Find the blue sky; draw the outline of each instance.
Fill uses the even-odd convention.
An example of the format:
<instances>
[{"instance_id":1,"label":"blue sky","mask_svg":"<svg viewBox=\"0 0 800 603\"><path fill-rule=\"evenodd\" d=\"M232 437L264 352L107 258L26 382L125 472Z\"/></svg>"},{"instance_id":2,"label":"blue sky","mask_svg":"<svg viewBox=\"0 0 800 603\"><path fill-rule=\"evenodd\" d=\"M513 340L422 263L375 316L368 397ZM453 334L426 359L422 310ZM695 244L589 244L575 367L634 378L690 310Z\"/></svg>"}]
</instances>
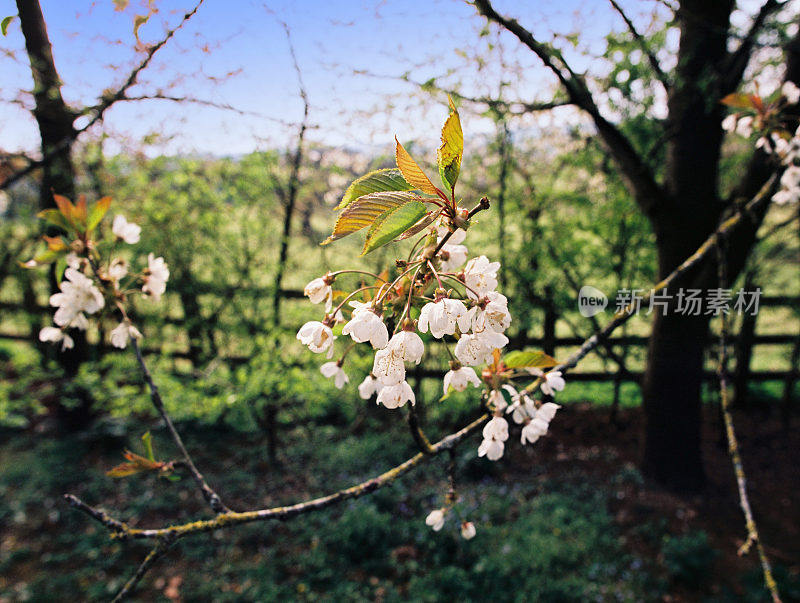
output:
<instances>
[{"instance_id":1,"label":"blue sky","mask_svg":"<svg viewBox=\"0 0 800 603\"><path fill-rule=\"evenodd\" d=\"M473 63L466 67L462 54L473 46L484 23L471 5L459 0L303 0L293 1L207 0L197 14L158 55L132 94L145 94L158 90L228 104L253 114L242 115L217 109L155 101L119 104L108 113L104 128L118 139L136 141L149 133L162 135L156 151L234 154L286 143L293 130L277 121L295 122L303 110L285 36L276 16L289 24L311 103L312 141L356 147L373 144L389 144L395 132L403 139L434 140L447 108L413 94L414 88L397 80L361 75L360 71L393 77L407 72L420 81L452 71L450 81L477 92L489 92L498 79L497 70L478 71ZM65 83L64 98L76 105L93 104L104 89L118 85L138 60L133 48L133 16L143 12L145 0L132 0L124 12L115 12L112 1L41 0L58 68ZM596 51L602 48L602 38L612 27L622 28L618 18L601 0L520 1L496 0L496 9L514 16L544 39L549 39L552 31L580 33L582 42ZM1 56L0 98L8 100L32 86L18 23L13 23L8 36L0 39L3 48L17 52L16 60ZM507 60L524 67L524 79L512 83L524 100L546 99L552 91L552 80L528 50L506 35ZM37 147L37 130L29 115L18 106L2 103L0 107L0 147L6 150L31 150ZM159 40L167 23L174 25L192 4L184 0L155 0L159 12L139 31L144 42ZM624 3L645 28L653 3L630 0ZM16 14L13 0L0 0L1 15ZM476 133L487 126L476 119L472 125ZM578 68L590 67L586 62L576 59Z\"/></svg>"}]
</instances>

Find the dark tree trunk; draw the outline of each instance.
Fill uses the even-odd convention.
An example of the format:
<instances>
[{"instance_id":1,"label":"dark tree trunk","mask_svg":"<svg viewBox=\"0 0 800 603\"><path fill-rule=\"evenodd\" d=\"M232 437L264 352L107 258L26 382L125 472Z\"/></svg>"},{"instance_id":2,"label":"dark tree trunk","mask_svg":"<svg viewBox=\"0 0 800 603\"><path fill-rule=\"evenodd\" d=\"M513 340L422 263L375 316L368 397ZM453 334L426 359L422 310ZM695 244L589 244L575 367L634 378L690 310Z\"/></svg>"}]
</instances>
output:
<instances>
[{"instance_id":1,"label":"dark tree trunk","mask_svg":"<svg viewBox=\"0 0 800 603\"><path fill-rule=\"evenodd\" d=\"M17 8L29 58L34 85L33 94L35 105L33 113L39 127L41 139L41 152L44 159L40 206L43 208L54 207L53 192L74 198L74 174L71 156L72 143L75 136L73 124L76 115L66 106L61 94L61 81L55 66L52 50L40 5L38 0L17 0Z\"/></svg>"}]
</instances>

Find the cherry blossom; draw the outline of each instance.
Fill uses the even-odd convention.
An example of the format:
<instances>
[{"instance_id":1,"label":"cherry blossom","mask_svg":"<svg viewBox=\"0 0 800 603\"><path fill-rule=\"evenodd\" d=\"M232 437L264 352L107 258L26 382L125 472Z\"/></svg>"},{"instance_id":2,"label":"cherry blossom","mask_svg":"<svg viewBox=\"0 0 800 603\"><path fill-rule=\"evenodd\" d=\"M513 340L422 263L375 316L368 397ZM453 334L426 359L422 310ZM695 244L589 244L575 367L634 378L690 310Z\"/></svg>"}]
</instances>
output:
<instances>
[{"instance_id":1,"label":"cherry blossom","mask_svg":"<svg viewBox=\"0 0 800 603\"><path fill-rule=\"evenodd\" d=\"M124 216L118 214L115 217L112 224L112 233L119 239L124 241L125 243L132 244L138 243L140 239L141 227L136 224L127 221Z\"/></svg>"},{"instance_id":2,"label":"cherry blossom","mask_svg":"<svg viewBox=\"0 0 800 603\"><path fill-rule=\"evenodd\" d=\"M443 509L435 509L429 513L425 521L426 525L430 526L435 532L441 530L445 522L445 513Z\"/></svg>"},{"instance_id":3,"label":"cherry blossom","mask_svg":"<svg viewBox=\"0 0 800 603\"><path fill-rule=\"evenodd\" d=\"M325 301L325 311L329 312L331 308L332 304L333 293L329 277L320 277L309 282L304 289L304 295L308 296L311 303L318 304Z\"/></svg>"},{"instance_id":4,"label":"cherry blossom","mask_svg":"<svg viewBox=\"0 0 800 603\"><path fill-rule=\"evenodd\" d=\"M544 380L540 387L542 392L547 395L554 396L556 391L562 391L565 386L565 380L563 379L561 371L552 371L544 375Z\"/></svg>"},{"instance_id":5,"label":"cherry blossom","mask_svg":"<svg viewBox=\"0 0 800 603\"><path fill-rule=\"evenodd\" d=\"M490 262L486 256L480 256L470 260L467 264L464 271L464 279L467 286L467 295L473 299L484 296L497 287L497 272L500 267L500 262Z\"/></svg>"},{"instance_id":6,"label":"cherry blossom","mask_svg":"<svg viewBox=\"0 0 800 603\"><path fill-rule=\"evenodd\" d=\"M41 329L39 336L39 341L46 342L57 343L61 342L61 351L65 351L66 349L70 349L74 347L74 340L60 329L48 326Z\"/></svg>"},{"instance_id":7,"label":"cherry blossom","mask_svg":"<svg viewBox=\"0 0 800 603\"><path fill-rule=\"evenodd\" d=\"M456 391L461 392L465 390L470 383L475 387L480 387L481 382L474 370L470 367L461 367L456 369L452 369L445 374L443 382L443 388L445 396L451 387Z\"/></svg>"},{"instance_id":8,"label":"cherry blossom","mask_svg":"<svg viewBox=\"0 0 800 603\"><path fill-rule=\"evenodd\" d=\"M162 257L156 258L153 253L148 253L148 267L145 272L145 283L142 288L143 293L152 297L155 301L159 301L166 290L166 283L170 275L167 265Z\"/></svg>"},{"instance_id":9,"label":"cherry blossom","mask_svg":"<svg viewBox=\"0 0 800 603\"><path fill-rule=\"evenodd\" d=\"M349 382L349 378L342 368L340 363L332 361L321 364L320 370L321 374L327 378L334 378L334 384L337 389L341 389Z\"/></svg>"},{"instance_id":10,"label":"cherry blossom","mask_svg":"<svg viewBox=\"0 0 800 603\"><path fill-rule=\"evenodd\" d=\"M479 457L486 456L489 460L496 461L502 457L504 450L504 442L509 438L508 429L508 423L504 418L495 416L485 425L482 432L484 439L480 445L478 451Z\"/></svg>"},{"instance_id":11,"label":"cherry blossom","mask_svg":"<svg viewBox=\"0 0 800 603\"><path fill-rule=\"evenodd\" d=\"M472 314L472 329L474 333L485 331L487 329L499 333L504 332L510 325L512 319L507 306L507 298L503 295L495 291L491 291L485 296L483 305L474 306L470 311Z\"/></svg>"},{"instance_id":12,"label":"cherry blossom","mask_svg":"<svg viewBox=\"0 0 800 603\"><path fill-rule=\"evenodd\" d=\"M403 330L393 336L386 347L392 349L401 356L404 362L413 362L419 365L424 352L424 345L422 339L415 332L411 331Z\"/></svg>"},{"instance_id":13,"label":"cherry blossom","mask_svg":"<svg viewBox=\"0 0 800 603\"><path fill-rule=\"evenodd\" d=\"M376 352L374 360L372 373L376 379L386 386L400 383L405 377L405 368L402 350L387 347Z\"/></svg>"},{"instance_id":14,"label":"cherry blossom","mask_svg":"<svg viewBox=\"0 0 800 603\"><path fill-rule=\"evenodd\" d=\"M372 307L366 304L361 304L356 302L351 320L345 325L342 331L342 335L350 335L355 342L362 343L369 341L375 349L383 349L387 344L389 338L388 333L388 329L378 314L376 314Z\"/></svg>"},{"instance_id":15,"label":"cherry blossom","mask_svg":"<svg viewBox=\"0 0 800 603\"><path fill-rule=\"evenodd\" d=\"M358 387L359 396L363 399L368 400L375 394L379 393L383 386L380 381L375 378L372 374L368 374Z\"/></svg>"},{"instance_id":16,"label":"cherry blossom","mask_svg":"<svg viewBox=\"0 0 800 603\"><path fill-rule=\"evenodd\" d=\"M308 346L311 351L315 353L329 352L328 357L330 358L333 353L333 345L334 337L330 327L318 321L309 321L302 326L299 330L296 337L303 344Z\"/></svg>"},{"instance_id":17,"label":"cherry blossom","mask_svg":"<svg viewBox=\"0 0 800 603\"><path fill-rule=\"evenodd\" d=\"M457 326L461 333L467 332L470 327L470 316L462 301L448 298L443 298L435 302L430 302L424 305L419 316L418 327L421 333L425 333L430 329L431 334L436 338L441 338L445 335L453 335Z\"/></svg>"},{"instance_id":18,"label":"cherry blossom","mask_svg":"<svg viewBox=\"0 0 800 603\"><path fill-rule=\"evenodd\" d=\"M413 391L409 384L405 381L392 385L388 385L382 388L378 394L376 403L383 404L386 408L393 409L404 406L409 400L413 406L415 403L415 396Z\"/></svg>"},{"instance_id":19,"label":"cherry blossom","mask_svg":"<svg viewBox=\"0 0 800 603\"><path fill-rule=\"evenodd\" d=\"M75 268L70 267L65 270L64 278L59 286L61 292L53 294L50 298L50 305L58 308L54 316L54 323L59 326L72 326L85 329L86 321L82 313L93 314L104 307L105 301L101 292L88 277Z\"/></svg>"},{"instance_id":20,"label":"cherry blossom","mask_svg":"<svg viewBox=\"0 0 800 603\"><path fill-rule=\"evenodd\" d=\"M487 345L480 337L474 334L469 334L461 336L455 347L454 354L460 363L467 366L474 366L486 363L491 362L493 349Z\"/></svg>"},{"instance_id":21,"label":"cherry blossom","mask_svg":"<svg viewBox=\"0 0 800 603\"><path fill-rule=\"evenodd\" d=\"M473 523L468 521L466 521L461 523L461 536L466 540L470 540L475 537L476 533L476 529Z\"/></svg>"},{"instance_id":22,"label":"cherry blossom","mask_svg":"<svg viewBox=\"0 0 800 603\"><path fill-rule=\"evenodd\" d=\"M141 332L127 320L126 320L122 322L110 332L110 339L113 346L122 349L127 347L129 339L134 338L139 340L142 336Z\"/></svg>"}]
</instances>

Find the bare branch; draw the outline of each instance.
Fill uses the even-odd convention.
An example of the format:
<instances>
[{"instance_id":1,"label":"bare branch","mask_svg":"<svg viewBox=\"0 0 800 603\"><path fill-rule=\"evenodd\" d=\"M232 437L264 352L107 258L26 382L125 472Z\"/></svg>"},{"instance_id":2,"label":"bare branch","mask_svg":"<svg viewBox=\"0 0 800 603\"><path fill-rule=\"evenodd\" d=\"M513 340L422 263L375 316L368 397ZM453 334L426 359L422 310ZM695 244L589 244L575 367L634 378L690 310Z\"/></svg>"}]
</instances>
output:
<instances>
[{"instance_id":1,"label":"bare branch","mask_svg":"<svg viewBox=\"0 0 800 603\"><path fill-rule=\"evenodd\" d=\"M757 37L769 15L781 8L786 3L775 0L766 0L754 19L748 32L735 51L728 55L725 68L723 72L724 76L721 97L734 91L740 84L753 50Z\"/></svg>"},{"instance_id":2,"label":"bare branch","mask_svg":"<svg viewBox=\"0 0 800 603\"><path fill-rule=\"evenodd\" d=\"M647 42L644 38L638 31L633 23L616 0L609 0L612 6L621 17L625 23L629 31L647 57L650 64L654 72L666 91L669 91L670 86L668 77L663 71L657 58Z\"/></svg>"},{"instance_id":3,"label":"bare branch","mask_svg":"<svg viewBox=\"0 0 800 603\"><path fill-rule=\"evenodd\" d=\"M656 181L649 167L627 138L618 128L603 117L583 79L574 72L558 50L538 41L531 32L520 25L516 20L504 17L497 13L489 0L473 0L473 4L486 19L499 25L513 34L537 55L544 65L554 73L565 90L571 102L588 113L601 137L620 168L621 173L632 193L645 214L652 215L665 198L663 191Z\"/></svg>"},{"instance_id":4,"label":"bare branch","mask_svg":"<svg viewBox=\"0 0 800 603\"><path fill-rule=\"evenodd\" d=\"M93 113L93 117L82 127L78 129L72 129L69 135L62 139L58 144L54 145L38 160L0 181L0 190L4 190L17 181L41 166L45 165L55 156L66 149L83 133L102 120L106 111L115 103L125 98L128 90L137 83L138 76L147 68L155 55L195 14L205 0L199 0L192 10L186 13L178 24L169 30L161 40L148 48L143 59L130 73L122 85L115 91L104 94L98 104L87 110L78 111L75 115L76 117L87 113Z\"/></svg>"},{"instance_id":5,"label":"bare branch","mask_svg":"<svg viewBox=\"0 0 800 603\"><path fill-rule=\"evenodd\" d=\"M122 588L113 599L112 603L122 601L132 594L138 584L147 572L169 549L177 538L171 537L164 537L158 541L142 562L132 577L124 584Z\"/></svg>"},{"instance_id":6,"label":"bare branch","mask_svg":"<svg viewBox=\"0 0 800 603\"><path fill-rule=\"evenodd\" d=\"M158 389L145 363L136 339L132 337L131 342L138 363L150 392L152 403L162 418L174 442L182 454L185 463L209 505L217 513L225 513L230 511L222 502L219 496L206 482L203 476L194 464L180 436L166 411Z\"/></svg>"}]
</instances>

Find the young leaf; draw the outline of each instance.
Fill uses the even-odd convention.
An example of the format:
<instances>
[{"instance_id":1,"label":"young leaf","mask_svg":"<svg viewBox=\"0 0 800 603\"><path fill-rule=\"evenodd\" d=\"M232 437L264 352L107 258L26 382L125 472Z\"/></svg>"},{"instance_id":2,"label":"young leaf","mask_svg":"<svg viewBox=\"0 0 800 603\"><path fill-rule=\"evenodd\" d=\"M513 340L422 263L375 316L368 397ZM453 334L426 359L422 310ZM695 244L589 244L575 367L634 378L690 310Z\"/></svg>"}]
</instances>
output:
<instances>
[{"instance_id":1,"label":"young leaf","mask_svg":"<svg viewBox=\"0 0 800 603\"><path fill-rule=\"evenodd\" d=\"M426 213L426 203L419 201L410 201L405 204L387 211L376 220L368 232L361 256L390 242L396 237L415 224Z\"/></svg>"},{"instance_id":2,"label":"young leaf","mask_svg":"<svg viewBox=\"0 0 800 603\"><path fill-rule=\"evenodd\" d=\"M62 195L54 194L53 197L59 211L71 226L75 227L76 226L74 218L76 208L68 198Z\"/></svg>"},{"instance_id":3,"label":"young leaf","mask_svg":"<svg viewBox=\"0 0 800 603\"><path fill-rule=\"evenodd\" d=\"M154 453L152 443L152 437L149 431L148 431L143 434L141 438L143 442L146 454L148 459L155 462Z\"/></svg>"},{"instance_id":4,"label":"young leaf","mask_svg":"<svg viewBox=\"0 0 800 603\"><path fill-rule=\"evenodd\" d=\"M345 192L343 198L335 209L343 209L357 199L365 195L377 192L406 191L413 188L403 177L399 169L393 168L382 169L371 172L355 180L348 188Z\"/></svg>"},{"instance_id":5,"label":"young leaf","mask_svg":"<svg viewBox=\"0 0 800 603\"><path fill-rule=\"evenodd\" d=\"M82 230L86 230L88 218L88 206L85 194L80 194L78 201L75 205L73 211L73 218L76 223Z\"/></svg>"},{"instance_id":6,"label":"young leaf","mask_svg":"<svg viewBox=\"0 0 800 603\"><path fill-rule=\"evenodd\" d=\"M380 192L364 195L348 206L340 215L335 225L333 233L321 245L325 245L351 234L371 225L384 213L411 201L425 201L420 197L412 192Z\"/></svg>"},{"instance_id":7,"label":"young leaf","mask_svg":"<svg viewBox=\"0 0 800 603\"><path fill-rule=\"evenodd\" d=\"M39 212L36 216L51 224L63 229L69 231L72 227L66 217L57 209L47 209Z\"/></svg>"},{"instance_id":8,"label":"young leaf","mask_svg":"<svg viewBox=\"0 0 800 603\"><path fill-rule=\"evenodd\" d=\"M110 477L126 477L144 471L161 471L166 463L153 461L147 458L127 450L123 455L129 462L117 465L106 473Z\"/></svg>"},{"instance_id":9,"label":"young leaf","mask_svg":"<svg viewBox=\"0 0 800 603\"><path fill-rule=\"evenodd\" d=\"M87 231L92 232L97 226L106 214L110 206L112 200L111 197L106 196L96 202L89 213L87 221Z\"/></svg>"},{"instance_id":10,"label":"young leaf","mask_svg":"<svg viewBox=\"0 0 800 603\"><path fill-rule=\"evenodd\" d=\"M429 226L440 214L440 212L431 211L414 225L403 233L401 236L397 238L398 241L407 239L417 234Z\"/></svg>"},{"instance_id":11,"label":"young leaf","mask_svg":"<svg viewBox=\"0 0 800 603\"><path fill-rule=\"evenodd\" d=\"M8 32L8 27L14 18L14 16L5 16L0 23L0 31L4 37Z\"/></svg>"},{"instance_id":12,"label":"young leaf","mask_svg":"<svg viewBox=\"0 0 800 603\"><path fill-rule=\"evenodd\" d=\"M44 234L43 238L47 244L49 250L58 252L59 251L63 251L67 249L67 245L61 237L51 237Z\"/></svg>"},{"instance_id":13,"label":"young leaf","mask_svg":"<svg viewBox=\"0 0 800 603\"><path fill-rule=\"evenodd\" d=\"M452 100L448 98L451 111L442 129L441 136L441 145L436 153L440 176L443 183L453 192L459 175L461 162L463 154L463 133L458 112Z\"/></svg>"},{"instance_id":14,"label":"young leaf","mask_svg":"<svg viewBox=\"0 0 800 603\"><path fill-rule=\"evenodd\" d=\"M540 369L551 368L558 365L558 361L541 351L529 351L517 350L507 354L504 359L504 363L507 368L538 368Z\"/></svg>"},{"instance_id":15,"label":"young leaf","mask_svg":"<svg viewBox=\"0 0 800 603\"><path fill-rule=\"evenodd\" d=\"M444 193L433 184L399 141L396 137L396 163L405 180L414 188L431 195L435 195L446 200Z\"/></svg>"},{"instance_id":16,"label":"young leaf","mask_svg":"<svg viewBox=\"0 0 800 603\"><path fill-rule=\"evenodd\" d=\"M720 101L721 103L734 108L743 109L756 109L757 107L754 96L742 93L731 93L726 96Z\"/></svg>"}]
</instances>

